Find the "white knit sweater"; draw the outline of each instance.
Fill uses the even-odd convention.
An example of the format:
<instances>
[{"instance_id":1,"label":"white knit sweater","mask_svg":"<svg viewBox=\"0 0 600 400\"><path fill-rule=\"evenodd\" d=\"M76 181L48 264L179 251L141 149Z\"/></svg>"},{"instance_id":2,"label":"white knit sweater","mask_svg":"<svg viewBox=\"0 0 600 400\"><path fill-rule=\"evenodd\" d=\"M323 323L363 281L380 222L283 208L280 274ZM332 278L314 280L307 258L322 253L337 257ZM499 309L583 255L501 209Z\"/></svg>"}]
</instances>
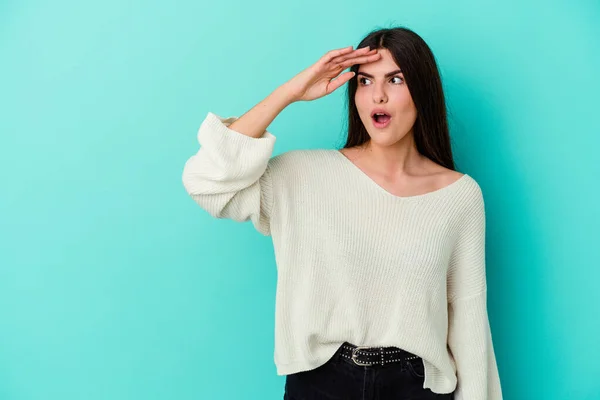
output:
<instances>
[{"instance_id":1,"label":"white knit sweater","mask_svg":"<svg viewBox=\"0 0 600 400\"><path fill-rule=\"evenodd\" d=\"M497 400L502 398L500 383L486 306L485 245L485 213L482 192L477 182L466 174L446 187L422 195L399 197L386 191L336 149L294 150L272 157L276 137L267 130L259 139L244 135L227 127L238 117L224 118L209 112L198 131L199 151L185 163L182 179L185 189L197 203L213 217L252 222L258 232L272 237L278 274L276 297L274 359L279 376L316 368L326 362L344 341L363 346L397 346L422 357L425 369L424 387L438 393L455 392L455 400Z\"/></svg>"}]
</instances>

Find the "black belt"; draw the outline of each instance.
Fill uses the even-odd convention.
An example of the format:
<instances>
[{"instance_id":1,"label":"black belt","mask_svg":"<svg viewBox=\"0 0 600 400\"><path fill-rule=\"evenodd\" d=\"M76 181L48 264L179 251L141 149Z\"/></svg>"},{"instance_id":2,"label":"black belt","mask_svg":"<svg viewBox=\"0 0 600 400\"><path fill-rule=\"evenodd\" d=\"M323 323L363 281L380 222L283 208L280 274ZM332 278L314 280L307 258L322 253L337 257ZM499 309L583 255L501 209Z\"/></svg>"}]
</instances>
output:
<instances>
[{"instance_id":1,"label":"black belt","mask_svg":"<svg viewBox=\"0 0 600 400\"><path fill-rule=\"evenodd\" d=\"M378 365L382 366L386 364L393 363L420 358L419 356L397 347L377 347L357 346L347 342L345 342L338 351L340 356L352 361L357 365L363 366Z\"/></svg>"}]
</instances>

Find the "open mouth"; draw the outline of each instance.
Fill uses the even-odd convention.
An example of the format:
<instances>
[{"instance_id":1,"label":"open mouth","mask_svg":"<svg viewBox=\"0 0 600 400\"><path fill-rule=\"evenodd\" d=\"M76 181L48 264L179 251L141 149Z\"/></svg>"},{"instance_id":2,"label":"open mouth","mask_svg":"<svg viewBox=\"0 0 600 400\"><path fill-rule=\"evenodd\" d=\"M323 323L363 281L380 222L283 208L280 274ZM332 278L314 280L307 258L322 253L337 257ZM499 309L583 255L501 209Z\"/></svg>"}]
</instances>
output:
<instances>
[{"instance_id":1,"label":"open mouth","mask_svg":"<svg viewBox=\"0 0 600 400\"><path fill-rule=\"evenodd\" d=\"M391 117L389 114L381 112L382 113L373 113L372 117L374 124L376 127L380 128L384 127L388 125L391 119Z\"/></svg>"}]
</instances>

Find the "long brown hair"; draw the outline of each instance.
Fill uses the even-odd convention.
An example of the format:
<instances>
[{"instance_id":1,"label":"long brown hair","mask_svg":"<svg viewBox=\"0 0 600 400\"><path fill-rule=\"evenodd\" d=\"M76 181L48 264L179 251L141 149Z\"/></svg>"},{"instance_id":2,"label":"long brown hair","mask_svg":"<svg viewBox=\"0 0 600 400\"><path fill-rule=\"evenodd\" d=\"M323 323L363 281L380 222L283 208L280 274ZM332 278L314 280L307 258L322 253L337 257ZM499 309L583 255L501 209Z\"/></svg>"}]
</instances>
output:
<instances>
[{"instance_id":1,"label":"long brown hair","mask_svg":"<svg viewBox=\"0 0 600 400\"><path fill-rule=\"evenodd\" d=\"M410 29L403 27L395 27L376 30L369 33L356 48L368 46L372 49L387 49L392 55L394 60L401 68L417 111L417 116L413 129L416 148L423 155L442 166L454 170L455 168L451 147L445 99L440 76L434 55L429 47L422 38ZM360 118L355 102L358 76L349 80L347 86L348 126L346 143L342 148L347 148L362 145L370 139L365 127ZM349 69L357 74L360 64L355 64Z\"/></svg>"}]
</instances>

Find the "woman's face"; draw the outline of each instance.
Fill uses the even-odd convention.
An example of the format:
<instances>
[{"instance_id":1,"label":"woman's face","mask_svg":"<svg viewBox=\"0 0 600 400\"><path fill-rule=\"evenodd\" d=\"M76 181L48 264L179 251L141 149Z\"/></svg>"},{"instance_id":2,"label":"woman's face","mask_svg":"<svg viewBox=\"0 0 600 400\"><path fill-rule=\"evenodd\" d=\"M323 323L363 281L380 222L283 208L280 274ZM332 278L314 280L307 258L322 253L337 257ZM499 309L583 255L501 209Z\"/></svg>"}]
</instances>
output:
<instances>
[{"instance_id":1,"label":"woman's face","mask_svg":"<svg viewBox=\"0 0 600 400\"><path fill-rule=\"evenodd\" d=\"M360 65L356 76L357 82L357 88L355 96L355 102L360 117L372 141L384 146L394 144L408 135L412 135L412 128L417 116L417 112L407 85L404 80L404 75L397 71L401 68L395 63L388 49L377 49L382 56L375 61ZM380 118L380 125L371 115L377 109L381 109L392 118ZM388 119L387 125L383 126Z\"/></svg>"}]
</instances>

